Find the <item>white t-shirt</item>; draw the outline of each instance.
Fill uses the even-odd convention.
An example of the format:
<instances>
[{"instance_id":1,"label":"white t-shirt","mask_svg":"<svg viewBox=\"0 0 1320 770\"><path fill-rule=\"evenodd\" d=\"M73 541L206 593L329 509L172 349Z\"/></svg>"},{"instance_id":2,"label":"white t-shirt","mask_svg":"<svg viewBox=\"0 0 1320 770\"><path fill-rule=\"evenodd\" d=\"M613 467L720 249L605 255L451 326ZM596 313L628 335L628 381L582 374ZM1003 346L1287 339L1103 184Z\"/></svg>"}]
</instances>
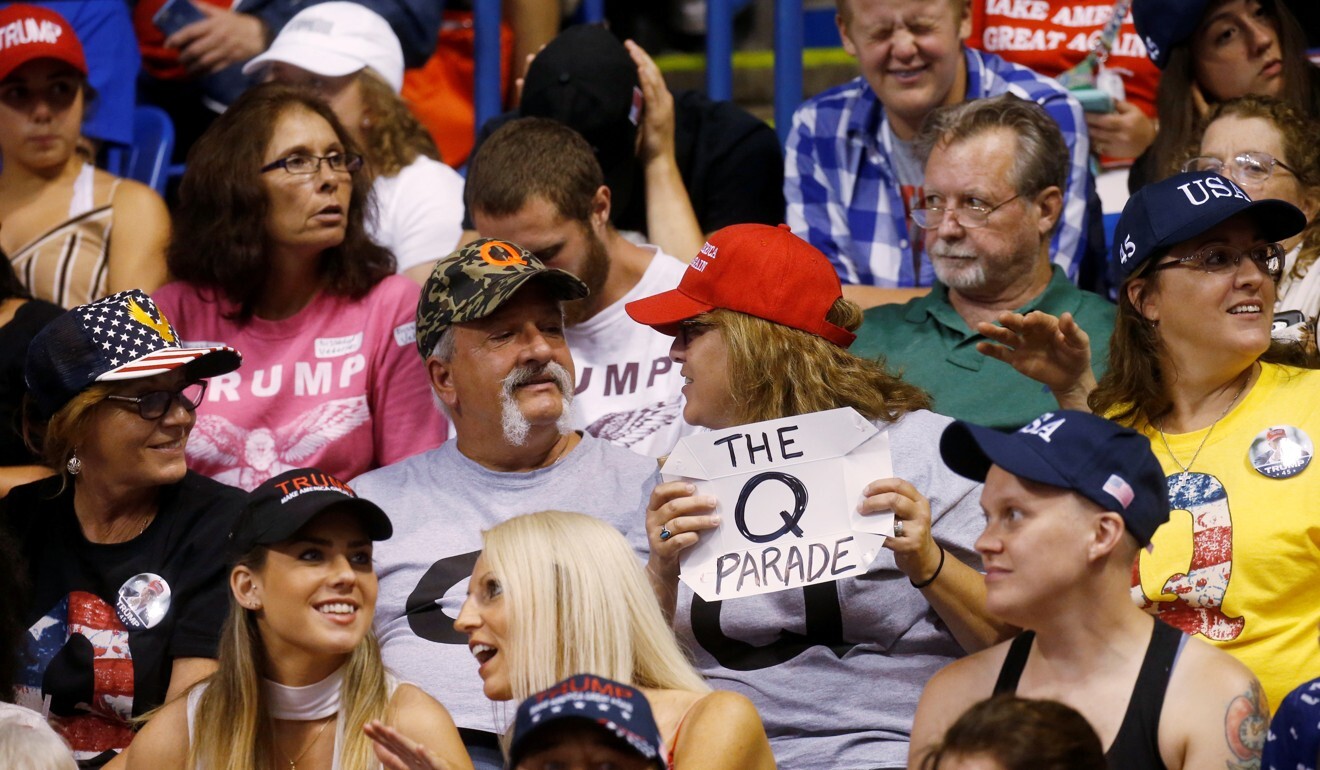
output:
<instances>
[{"instance_id":1,"label":"white t-shirt","mask_svg":"<svg viewBox=\"0 0 1320 770\"><path fill-rule=\"evenodd\" d=\"M1291 310L1299 310L1309 318L1315 318L1320 312L1320 263L1312 264L1300 278L1294 278L1291 274L1299 256L1301 248L1300 243L1285 255L1285 261L1282 278L1277 289L1276 311Z\"/></svg>"},{"instance_id":2,"label":"white t-shirt","mask_svg":"<svg viewBox=\"0 0 1320 770\"><path fill-rule=\"evenodd\" d=\"M681 437L697 430L683 420L680 367L671 363L668 353L674 339L634 321L624 312L626 303L677 287L687 265L653 246L645 246L656 253L640 281L618 301L591 318L566 330L566 336L577 370L577 391L573 404L574 427L584 429L592 435L652 457L668 455Z\"/></svg>"},{"instance_id":3,"label":"white t-shirt","mask_svg":"<svg viewBox=\"0 0 1320 770\"><path fill-rule=\"evenodd\" d=\"M443 258L457 247L462 234L464 180L453 168L424 156L420 156L393 177L378 177L372 186L378 215L374 219L368 218L368 231L372 240L390 250L395 256L400 274L411 267Z\"/></svg>"}]
</instances>

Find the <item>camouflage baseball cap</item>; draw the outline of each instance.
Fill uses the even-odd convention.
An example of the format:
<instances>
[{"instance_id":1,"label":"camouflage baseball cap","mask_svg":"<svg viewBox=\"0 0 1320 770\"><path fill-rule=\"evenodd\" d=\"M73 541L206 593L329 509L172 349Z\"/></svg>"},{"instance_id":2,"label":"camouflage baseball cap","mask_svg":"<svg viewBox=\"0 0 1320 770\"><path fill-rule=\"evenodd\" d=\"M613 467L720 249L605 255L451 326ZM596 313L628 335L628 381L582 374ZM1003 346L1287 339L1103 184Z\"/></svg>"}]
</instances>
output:
<instances>
[{"instance_id":1,"label":"camouflage baseball cap","mask_svg":"<svg viewBox=\"0 0 1320 770\"><path fill-rule=\"evenodd\" d=\"M586 298L589 288L574 275L563 270L548 268L532 253L509 241L485 238L471 242L437 262L423 287L417 311L416 342L421 356L428 357L448 325L478 320L490 315L530 280L540 277L562 301Z\"/></svg>"}]
</instances>

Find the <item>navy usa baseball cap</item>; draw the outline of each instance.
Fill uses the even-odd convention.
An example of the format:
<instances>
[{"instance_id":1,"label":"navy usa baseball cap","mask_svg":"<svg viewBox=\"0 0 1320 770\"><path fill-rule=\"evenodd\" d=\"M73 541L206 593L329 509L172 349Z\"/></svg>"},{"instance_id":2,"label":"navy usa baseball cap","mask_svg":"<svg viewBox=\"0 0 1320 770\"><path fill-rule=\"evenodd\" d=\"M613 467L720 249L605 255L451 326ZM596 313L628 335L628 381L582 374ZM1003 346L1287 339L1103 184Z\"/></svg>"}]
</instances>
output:
<instances>
[{"instance_id":1,"label":"navy usa baseball cap","mask_svg":"<svg viewBox=\"0 0 1320 770\"><path fill-rule=\"evenodd\" d=\"M633 687L595 675L579 674L564 680L522 701L517 711L510 753L509 768L516 767L529 751L540 744L539 737L567 725L564 719L583 723L618 741L613 744L650 762L656 768L664 768L664 759L661 755L662 742L646 696Z\"/></svg>"},{"instance_id":2,"label":"navy usa baseball cap","mask_svg":"<svg viewBox=\"0 0 1320 770\"><path fill-rule=\"evenodd\" d=\"M1285 239L1300 232L1306 225L1306 216L1293 205L1282 200L1268 199L1254 201L1233 181L1212 171L1197 171L1184 173L1141 187L1127 202L1116 226L1111 255L1111 268L1118 283L1131 276L1156 253L1195 237L1240 214L1248 214L1254 219L1260 237L1271 242Z\"/></svg>"},{"instance_id":3,"label":"navy usa baseball cap","mask_svg":"<svg viewBox=\"0 0 1320 770\"><path fill-rule=\"evenodd\" d=\"M957 474L984 483L991 465L997 465L1012 474L1031 481L1076 492L1105 509L1120 514L1128 530L1142 546L1148 545L1155 530L1169 519L1166 477L1145 436L1104 418L1080 411L1063 410L1045 413L1013 434L961 421L950 424L941 435L940 450L944 462Z\"/></svg>"}]
</instances>

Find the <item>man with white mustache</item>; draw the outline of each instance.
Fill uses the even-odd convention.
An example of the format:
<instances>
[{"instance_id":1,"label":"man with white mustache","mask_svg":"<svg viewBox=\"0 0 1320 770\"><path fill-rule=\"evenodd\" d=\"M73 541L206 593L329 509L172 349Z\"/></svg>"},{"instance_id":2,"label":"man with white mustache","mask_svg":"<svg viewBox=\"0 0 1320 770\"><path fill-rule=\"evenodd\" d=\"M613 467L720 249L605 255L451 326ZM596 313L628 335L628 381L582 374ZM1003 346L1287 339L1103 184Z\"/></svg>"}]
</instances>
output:
<instances>
[{"instance_id":1,"label":"man with white mustache","mask_svg":"<svg viewBox=\"0 0 1320 770\"><path fill-rule=\"evenodd\" d=\"M1051 236L1062 217L1068 162L1064 140L1056 124L1040 105L1009 95L944 107L932 113L915 139L916 152L925 163L924 194L910 217L925 231L925 246L938 280L928 295L902 303L869 308L851 351L858 355L879 357L933 396L935 412L1001 429L1017 429L1056 403L1049 392L1005 362L1013 351L990 341L1013 346L1019 335L1046 334L1038 309L1079 327L1090 336L1093 368L1104 368L1115 315L1113 304L1070 283L1061 267L1050 262Z\"/></svg>"},{"instance_id":2,"label":"man with white mustache","mask_svg":"<svg viewBox=\"0 0 1320 770\"><path fill-rule=\"evenodd\" d=\"M502 427L506 441L511 445L520 446L525 444L531 428L530 422L520 409L514 395L516 389L537 379L543 374L552 378L561 391L563 409L555 425L562 435L571 431L571 407L573 395L572 375L561 364L551 361L541 367L521 366L512 372L503 380L501 393Z\"/></svg>"},{"instance_id":3,"label":"man with white mustache","mask_svg":"<svg viewBox=\"0 0 1320 770\"><path fill-rule=\"evenodd\" d=\"M525 248L505 240L479 239L438 261L423 289L417 316L417 346L426 363L433 391L456 433L439 448L357 477L354 489L389 513L397 533L390 546L374 551L380 586L375 625L385 663L396 675L423 688L449 708L477 769L503 767L497 735L505 730L484 694L467 638L452 628L481 546L481 531L515 515L549 509L572 510L596 516L620 529L641 554L646 552L645 510L659 473L654 460L569 427L575 365L564 336L564 302L586 298L589 288L570 272L548 268Z\"/></svg>"}]
</instances>

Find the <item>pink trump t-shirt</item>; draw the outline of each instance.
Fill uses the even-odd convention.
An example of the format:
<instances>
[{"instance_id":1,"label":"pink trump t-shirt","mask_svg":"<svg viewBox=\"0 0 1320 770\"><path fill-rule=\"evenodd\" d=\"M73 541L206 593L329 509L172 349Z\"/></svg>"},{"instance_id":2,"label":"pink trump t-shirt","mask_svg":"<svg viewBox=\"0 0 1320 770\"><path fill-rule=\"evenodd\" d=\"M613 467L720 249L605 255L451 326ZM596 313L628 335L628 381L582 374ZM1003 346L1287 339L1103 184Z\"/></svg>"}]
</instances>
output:
<instances>
[{"instance_id":1,"label":"pink trump t-shirt","mask_svg":"<svg viewBox=\"0 0 1320 770\"><path fill-rule=\"evenodd\" d=\"M152 297L185 343L222 342L240 350L244 362L238 371L211 378L186 449L190 469L248 491L284 470L313 466L345 480L438 446L446 437L449 425L432 400L426 369L415 347L415 312L421 288L405 277L388 276L359 301L322 292L294 316L274 322L254 317L242 324L224 317L237 307L213 291L178 281L160 288Z\"/></svg>"}]
</instances>

